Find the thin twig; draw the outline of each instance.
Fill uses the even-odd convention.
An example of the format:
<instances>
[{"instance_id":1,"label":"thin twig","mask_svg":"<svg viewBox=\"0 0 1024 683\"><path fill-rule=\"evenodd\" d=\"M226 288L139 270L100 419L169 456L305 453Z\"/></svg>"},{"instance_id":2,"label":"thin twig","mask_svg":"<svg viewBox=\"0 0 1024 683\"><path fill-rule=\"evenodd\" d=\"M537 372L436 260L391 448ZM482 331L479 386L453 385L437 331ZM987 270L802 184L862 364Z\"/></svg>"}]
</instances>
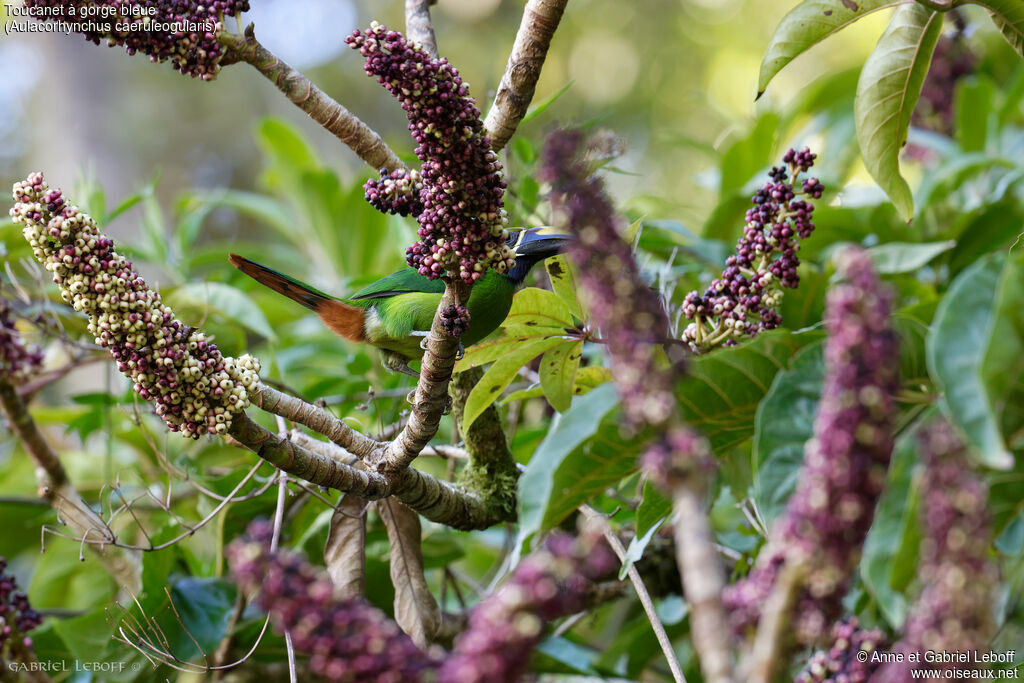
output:
<instances>
[{"instance_id":1,"label":"thin twig","mask_svg":"<svg viewBox=\"0 0 1024 683\"><path fill-rule=\"evenodd\" d=\"M635 565L631 564L628 571L628 575L632 583L668 663L674 680L678 683L686 683L685 678L671 642L657 614L652 600ZM625 562L626 550L611 528L606 518L587 505L583 505L579 508L588 520L599 525L600 530L620 560Z\"/></svg>"},{"instance_id":2,"label":"thin twig","mask_svg":"<svg viewBox=\"0 0 1024 683\"><path fill-rule=\"evenodd\" d=\"M526 5L520 27L494 102L488 112L485 122L485 130L495 151L502 149L514 133L532 101L537 83L553 35L559 24L568 0L529 0Z\"/></svg>"},{"instance_id":3,"label":"thin twig","mask_svg":"<svg viewBox=\"0 0 1024 683\"><path fill-rule=\"evenodd\" d=\"M224 31L218 33L218 41L229 50L222 60L222 64L243 61L250 64L269 80L294 104L350 148L376 171L382 169L393 170L406 168L402 162L377 133L347 109L318 88L305 76L278 58L255 39L252 23L245 30L244 37Z\"/></svg>"}]
</instances>

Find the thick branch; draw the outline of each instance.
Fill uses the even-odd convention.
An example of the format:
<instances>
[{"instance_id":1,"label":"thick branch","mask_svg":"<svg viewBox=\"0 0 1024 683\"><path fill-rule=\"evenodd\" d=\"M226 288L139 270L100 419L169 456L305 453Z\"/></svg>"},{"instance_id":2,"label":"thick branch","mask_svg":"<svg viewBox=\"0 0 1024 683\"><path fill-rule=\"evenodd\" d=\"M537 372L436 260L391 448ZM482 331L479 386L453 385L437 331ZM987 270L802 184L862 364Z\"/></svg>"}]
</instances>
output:
<instances>
[{"instance_id":1,"label":"thick branch","mask_svg":"<svg viewBox=\"0 0 1024 683\"><path fill-rule=\"evenodd\" d=\"M410 467L394 475L392 492L394 496L429 520L462 530L486 529L497 523L515 521L515 511L491 504L473 492L464 490Z\"/></svg>"},{"instance_id":2,"label":"thick branch","mask_svg":"<svg viewBox=\"0 0 1024 683\"><path fill-rule=\"evenodd\" d=\"M255 39L251 23L242 37L225 31L218 34L219 42L229 50L222 63L226 64L236 61L246 61L272 82L288 99L354 151L362 159L375 170L383 169L394 170L406 167L378 134L347 109L318 88L305 76L278 58Z\"/></svg>"},{"instance_id":3,"label":"thick branch","mask_svg":"<svg viewBox=\"0 0 1024 683\"><path fill-rule=\"evenodd\" d=\"M31 416L25 403L13 386L0 380L0 403L12 429L35 464L40 496L46 499L58 514L58 518L68 526L76 537L88 541L88 545L96 552L100 561L117 582L133 594L141 592L141 566L138 555L122 548L106 546L116 540L114 533L82 498L69 480L58 456L50 447Z\"/></svg>"},{"instance_id":4,"label":"thick branch","mask_svg":"<svg viewBox=\"0 0 1024 683\"><path fill-rule=\"evenodd\" d=\"M558 26L568 0L528 0L519 30L495 99L486 117L485 128L493 149L497 151L505 146L526 113L533 96L552 37Z\"/></svg>"},{"instance_id":5,"label":"thick branch","mask_svg":"<svg viewBox=\"0 0 1024 683\"><path fill-rule=\"evenodd\" d=\"M364 459L377 449L382 448L382 444L356 431L325 409L306 402L261 383L256 391L250 397L251 402L259 408L306 426L323 435L349 452Z\"/></svg>"},{"instance_id":6,"label":"thick branch","mask_svg":"<svg viewBox=\"0 0 1024 683\"><path fill-rule=\"evenodd\" d=\"M459 481L465 487L478 493L495 505L503 505L514 511L516 504L516 488L519 472L514 456L509 449L498 411L495 405L491 404L462 435L471 461L459 474ZM462 426L465 403L472 390L483 376L483 368L477 367L454 375L451 385L454 415L457 424Z\"/></svg>"},{"instance_id":7,"label":"thick branch","mask_svg":"<svg viewBox=\"0 0 1024 683\"><path fill-rule=\"evenodd\" d=\"M458 529L483 529L514 518L514 511L509 512L488 504L478 496L412 468L387 473L369 472L357 466L347 465L326 452L315 452L288 439L279 437L251 420L244 412L234 417L229 434L240 443L280 469L311 483L355 494L367 500L376 500L392 495L428 519Z\"/></svg>"},{"instance_id":8,"label":"thick branch","mask_svg":"<svg viewBox=\"0 0 1024 683\"><path fill-rule=\"evenodd\" d=\"M229 434L262 458L284 471L315 484L353 493L368 499L377 499L390 494L388 481L381 475L364 471L344 464L330 457L313 452L285 438L279 437L253 421L244 413L240 413L233 418Z\"/></svg>"},{"instance_id":9,"label":"thick branch","mask_svg":"<svg viewBox=\"0 0 1024 683\"><path fill-rule=\"evenodd\" d=\"M441 417L449 404L448 387L459 348L459 340L448 335L443 331L441 312L448 307L468 300L470 286L460 282L448 282L434 318L431 330L425 340L425 349L419 379L414 398L410 418L404 429L395 438L381 456L373 458L372 465L380 472L393 473L407 468L437 432Z\"/></svg>"},{"instance_id":10,"label":"thick branch","mask_svg":"<svg viewBox=\"0 0 1024 683\"><path fill-rule=\"evenodd\" d=\"M438 59L439 55L434 32L431 21L429 6L434 3L430 0L406 0L405 4L406 24L406 35L412 42L418 42L433 59Z\"/></svg>"},{"instance_id":11,"label":"thick branch","mask_svg":"<svg viewBox=\"0 0 1024 683\"><path fill-rule=\"evenodd\" d=\"M686 599L690 607L691 632L694 646L698 654L705 680L709 683L732 683L734 679L730 648L731 636L721 598L725 583L723 571L712 540L709 518L704 508L703 486L699 485L697 477L691 477L675 486L673 491L676 553Z\"/></svg>"}]
</instances>

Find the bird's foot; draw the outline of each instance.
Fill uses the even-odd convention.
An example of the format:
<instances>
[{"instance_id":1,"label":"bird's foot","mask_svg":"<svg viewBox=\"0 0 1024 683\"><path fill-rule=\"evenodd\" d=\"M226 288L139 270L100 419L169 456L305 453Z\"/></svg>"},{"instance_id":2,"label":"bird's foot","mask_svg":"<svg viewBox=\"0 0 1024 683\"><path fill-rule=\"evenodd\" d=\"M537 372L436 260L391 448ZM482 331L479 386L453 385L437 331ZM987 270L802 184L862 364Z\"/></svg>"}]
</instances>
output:
<instances>
[{"instance_id":1,"label":"bird's foot","mask_svg":"<svg viewBox=\"0 0 1024 683\"><path fill-rule=\"evenodd\" d=\"M418 379L420 374L409 366L409 358L393 352L383 352L383 362L386 367L394 372L398 372Z\"/></svg>"}]
</instances>

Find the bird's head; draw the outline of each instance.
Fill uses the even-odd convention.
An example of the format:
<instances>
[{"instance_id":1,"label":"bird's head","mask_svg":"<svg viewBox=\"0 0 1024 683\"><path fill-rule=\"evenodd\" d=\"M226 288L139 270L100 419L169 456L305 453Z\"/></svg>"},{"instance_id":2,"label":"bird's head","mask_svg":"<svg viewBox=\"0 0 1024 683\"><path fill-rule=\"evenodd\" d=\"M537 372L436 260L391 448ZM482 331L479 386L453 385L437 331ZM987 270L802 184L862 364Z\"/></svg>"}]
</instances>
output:
<instances>
[{"instance_id":1,"label":"bird's head","mask_svg":"<svg viewBox=\"0 0 1024 683\"><path fill-rule=\"evenodd\" d=\"M548 226L540 226L526 229L511 233L506 244L513 250L515 257L515 264L506 276L517 284L523 281L531 268L537 263L566 250L571 243L575 241L575 237Z\"/></svg>"}]
</instances>

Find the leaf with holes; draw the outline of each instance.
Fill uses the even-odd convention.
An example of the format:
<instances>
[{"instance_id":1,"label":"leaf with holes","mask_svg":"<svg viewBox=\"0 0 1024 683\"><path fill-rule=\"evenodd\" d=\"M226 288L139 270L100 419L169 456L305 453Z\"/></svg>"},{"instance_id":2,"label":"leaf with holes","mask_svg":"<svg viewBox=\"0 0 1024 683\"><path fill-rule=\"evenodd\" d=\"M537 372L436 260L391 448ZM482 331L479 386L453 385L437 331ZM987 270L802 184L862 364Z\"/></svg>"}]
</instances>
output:
<instances>
[{"instance_id":1,"label":"leaf with holes","mask_svg":"<svg viewBox=\"0 0 1024 683\"><path fill-rule=\"evenodd\" d=\"M774 76L792 60L820 41L873 12L907 2L905 0L805 0L783 17L774 34L762 60L758 86L758 98L764 92Z\"/></svg>"},{"instance_id":2,"label":"leaf with holes","mask_svg":"<svg viewBox=\"0 0 1024 683\"><path fill-rule=\"evenodd\" d=\"M563 413L568 410L574 393L575 381L580 360L583 343L582 339L557 345L545 352L541 360L539 375L542 389L549 402L558 412Z\"/></svg>"},{"instance_id":3,"label":"leaf with holes","mask_svg":"<svg viewBox=\"0 0 1024 683\"><path fill-rule=\"evenodd\" d=\"M899 154L906 140L911 115L917 102L942 26L942 15L915 2L897 7L888 27L864 65L859 79L854 109L858 140L866 167L879 186L886 192L903 218L909 221L913 215L913 201L909 186L899 173Z\"/></svg>"}]
</instances>

